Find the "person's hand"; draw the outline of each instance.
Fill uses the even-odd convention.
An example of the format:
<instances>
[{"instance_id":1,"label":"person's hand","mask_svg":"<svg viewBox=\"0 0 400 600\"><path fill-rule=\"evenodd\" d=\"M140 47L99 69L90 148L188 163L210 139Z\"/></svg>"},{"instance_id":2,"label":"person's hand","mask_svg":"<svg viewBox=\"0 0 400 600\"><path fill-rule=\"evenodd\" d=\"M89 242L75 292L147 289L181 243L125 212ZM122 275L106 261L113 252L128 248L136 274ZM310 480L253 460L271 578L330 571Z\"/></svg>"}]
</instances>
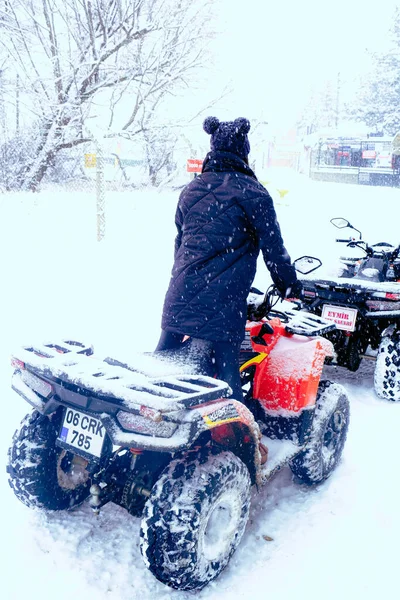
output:
<instances>
[{"instance_id":1,"label":"person's hand","mask_svg":"<svg viewBox=\"0 0 400 600\"><path fill-rule=\"evenodd\" d=\"M302 282L298 280L293 284L287 288L285 296L286 299L294 299L303 300L304 298L304 291Z\"/></svg>"},{"instance_id":2,"label":"person's hand","mask_svg":"<svg viewBox=\"0 0 400 600\"><path fill-rule=\"evenodd\" d=\"M260 321L266 316L267 312L268 304L264 301L257 305L253 305L248 307L248 320L251 321Z\"/></svg>"}]
</instances>

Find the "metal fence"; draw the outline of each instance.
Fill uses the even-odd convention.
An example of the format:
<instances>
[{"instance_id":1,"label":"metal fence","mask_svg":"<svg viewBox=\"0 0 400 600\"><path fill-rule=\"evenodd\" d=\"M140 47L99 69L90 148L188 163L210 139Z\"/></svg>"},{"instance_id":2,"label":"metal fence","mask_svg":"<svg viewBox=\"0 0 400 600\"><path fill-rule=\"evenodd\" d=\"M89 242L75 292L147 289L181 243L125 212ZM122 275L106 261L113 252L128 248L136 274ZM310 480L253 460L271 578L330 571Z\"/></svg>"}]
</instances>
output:
<instances>
[{"instance_id":1,"label":"metal fence","mask_svg":"<svg viewBox=\"0 0 400 600\"><path fill-rule=\"evenodd\" d=\"M105 234L105 199L108 191L125 191L146 185L146 172L143 158L134 156L122 157L118 151L118 141L113 149L105 140L93 140L79 145L74 148L61 150L46 164L45 172L35 191L60 189L68 192L92 194L96 197L97 215L97 239L102 240ZM0 193L16 192L31 189L25 183L29 178L29 171L25 165L32 164L35 159L34 152L35 142L26 136L20 139L15 138L0 145Z\"/></svg>"}]
</instances>

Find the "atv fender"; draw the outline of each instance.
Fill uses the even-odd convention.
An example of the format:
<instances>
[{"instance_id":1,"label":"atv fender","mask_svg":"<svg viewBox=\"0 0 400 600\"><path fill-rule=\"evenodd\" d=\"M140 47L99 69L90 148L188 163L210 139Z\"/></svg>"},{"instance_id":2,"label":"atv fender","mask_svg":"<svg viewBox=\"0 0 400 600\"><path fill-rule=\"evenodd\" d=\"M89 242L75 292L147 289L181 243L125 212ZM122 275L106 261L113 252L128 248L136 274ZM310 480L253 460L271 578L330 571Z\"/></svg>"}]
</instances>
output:
<instances>
[{"instance_id":1,"label":"atv fender","mask_svg":"<svg viewBox=\"0 0 400 600\"><path fill-rule=\"evenodd\" d=\"M261 437L261 433L259 427L252 414L242 402L227 399L210 404L197 407L192 410L192 418L197 421L202 420L202 426L197 429L208 430L211 436L212 441L219 446L230 450L242 459L249 470L253 484L256 480L256 475L260 467L261 456L259 450L259 441Z\"/></svg>"},{"instance_id":2,"label":"atv fender","mask_svg":"<svg viewBox=\"0 0 400 600\"><path fill-rule=\"evenodd\" d=\"M381 335L381 338L388 337L390 337L396 332L400 333L398 329L398 326L394 323L393 323L384 329Z\"/></svg>"},{"instance_id":3,"label":"atv fender","mask_svg":"<svg viewBox=\"0 0 400 600\"><path fill-rule=\"evenodd\" d=\"M260 401L262 407L267 411L284 409L296 415L305 408L314 406L321 374L326 357L332 357L334 353L333 345L327 338L306 338L302 336L289 334L285 332L280 337L273 350L260 365L256 372L254 383L254 397Z\"/></svg>"}]
</instances>

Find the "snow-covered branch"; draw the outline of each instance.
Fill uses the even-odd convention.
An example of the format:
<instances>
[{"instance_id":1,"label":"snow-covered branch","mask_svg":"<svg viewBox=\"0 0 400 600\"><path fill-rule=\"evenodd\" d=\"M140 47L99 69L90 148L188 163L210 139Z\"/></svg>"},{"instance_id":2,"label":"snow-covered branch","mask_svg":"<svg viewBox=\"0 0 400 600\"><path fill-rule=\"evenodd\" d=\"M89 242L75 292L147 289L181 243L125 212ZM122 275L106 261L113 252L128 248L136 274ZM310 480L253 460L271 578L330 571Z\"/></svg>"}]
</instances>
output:
<instances>
[{"instance_id":1,"label":"snow-covered branch","mask_svg":"<svg viewBox=\"0 0 400 600\"><path fill-rule=\"evenodd\" d=\"M0 9L0 46L10 59L8 69L11 75L20 77L22 91L19 106L29 106L32 115L42 114L34 161L20 166L19 180L21 187L36 189L53 157L62 149L69 148L81 142L85 119L98 105L109 111L105 123L112 123L118 111L120 130L143 130L139 124L146 114L147 129L150 125L147 116L159 106L163 97L174 92L180 86L188 84L188 77L202 64L202 53L208 33L200 14L209 10L208 1L196 8L190 0L15 0Z\"/></svg>"}]
</instances>

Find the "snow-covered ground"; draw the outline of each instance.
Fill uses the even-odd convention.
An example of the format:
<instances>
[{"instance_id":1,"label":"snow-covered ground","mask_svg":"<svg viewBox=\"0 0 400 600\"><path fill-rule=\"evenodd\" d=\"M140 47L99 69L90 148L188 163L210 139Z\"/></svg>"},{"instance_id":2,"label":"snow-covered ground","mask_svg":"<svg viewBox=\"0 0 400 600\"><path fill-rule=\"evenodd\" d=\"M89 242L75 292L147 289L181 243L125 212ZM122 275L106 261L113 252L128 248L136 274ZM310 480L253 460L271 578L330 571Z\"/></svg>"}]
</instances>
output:
<instances>
[{"instance_id":1,"label":"snow-covered ground","mask_svg":"<svg viewBox=\"0 0 400 600\"><path fill-rule=\"evenodd\" d=\"M5 472L6 454L13 432L29 408L10 388L11 369L8 358L13 348L25 342L46 341L65 335L94 343L96 349L107 354L154 349L159 333L161 308L170 272L175 231L173 219L178 192L134 191L125 194L111 193L107 196L106 237L101 243L96 241L95 198L86 194L56 193L0 195L1 316L0 357L0 389L3 408L0 424L1 488L0 532L1 595L3 599L80 600L95 596L98 600L164 600L171 598L190 598L193 594L173 591L156 581L146 569L139 552L139 522L116 505L106 505L97 519L87 505L67 514L46 514L29 510L18 502L9 489ZM345 384L351 399L351 424L342 462L331 478L313 490L293 483L287 468L260 492L254 491L251 517L239 549L222 575L197 595L204 600L266 598L317 600L398 598L398 542L400 534L398 461L400 450L400 405L377 400L372 390L372 362L365 363L355 375L337 367L326 367L326 377ZM371 244L383 240L398 244L399 190L313 182L287 171L277 171L267 175L286 244L292 258L308 253L322 258L327 271L333 268L341 249L334 242L337 232L329 222L332 217L345 217L360 230ZM269 278L261 263L255 284L264 290Z\"/></svg>"}]
</instances>

